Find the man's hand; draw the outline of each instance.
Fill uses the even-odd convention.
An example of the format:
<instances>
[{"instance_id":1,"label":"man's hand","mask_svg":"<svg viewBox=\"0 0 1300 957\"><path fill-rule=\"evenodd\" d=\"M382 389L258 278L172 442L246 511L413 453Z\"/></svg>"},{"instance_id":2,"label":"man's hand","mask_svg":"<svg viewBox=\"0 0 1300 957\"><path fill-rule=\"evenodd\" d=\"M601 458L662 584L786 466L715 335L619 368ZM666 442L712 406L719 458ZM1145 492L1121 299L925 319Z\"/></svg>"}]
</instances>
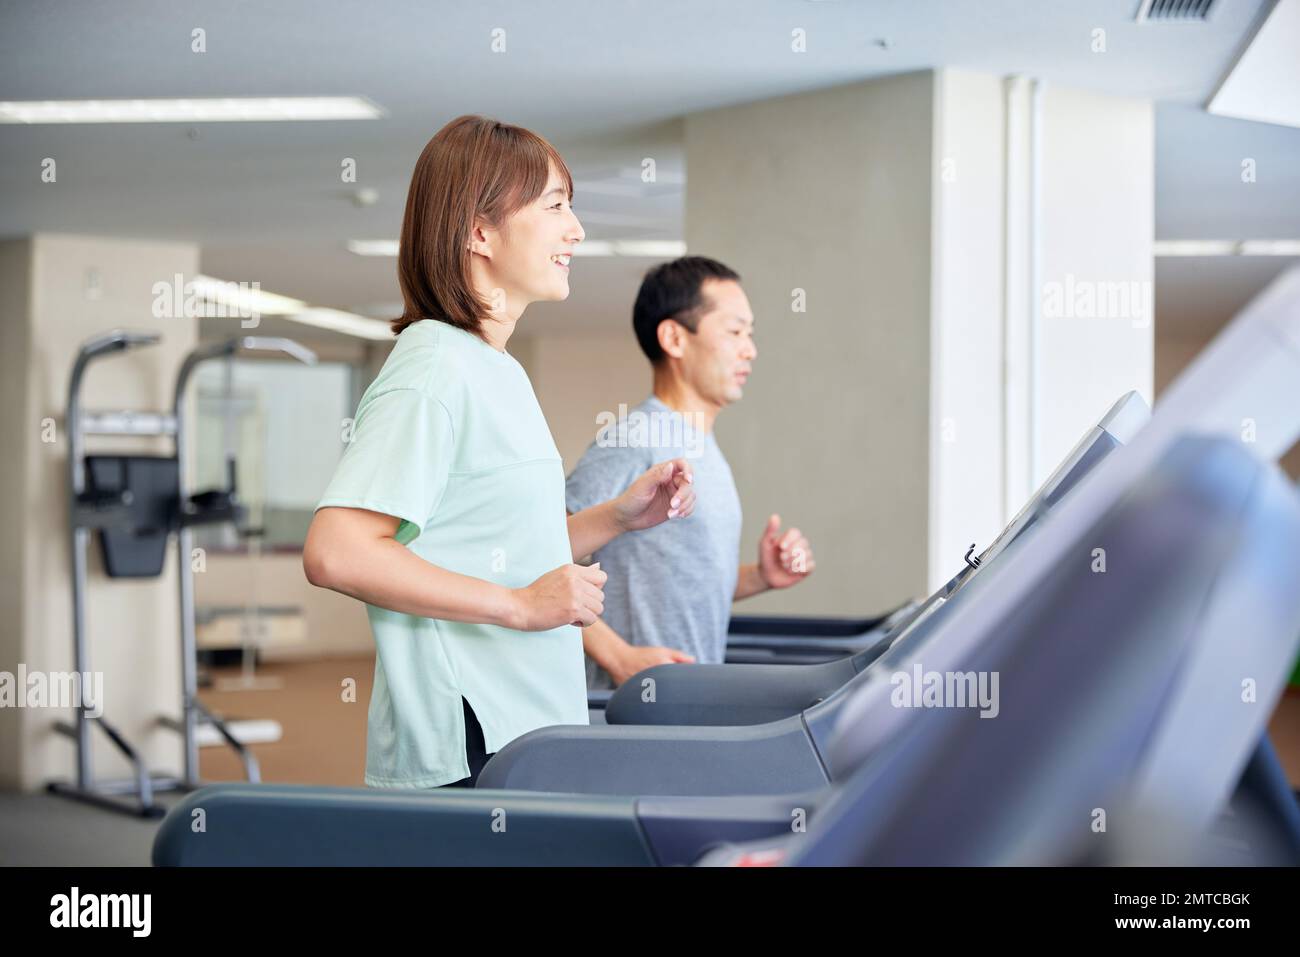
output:
<instances>
[{"instance_id":1,"label":"man's hand","mask_svg":"<svg viewBox=\"0 0 1300 957\"><path fill-rule=\"evenodd\" d=\"M650 528L670 519L687 517L693 512L696 498L692 483L694 474L685 460L680 458L657 464L633 482L625 492L613 501L616 521L623 531L632 531Z\"/></svg>"},{"instance_id":2,"label":"man's hand","mask_svg":"<svg viewBox=\"0 0 1300 957\"><path fill-rule=\"evenodd\" d=\"M767 587L775 589L787 588L805 579L815 567L811 546L807 540L797 528L793 528L782 534L779 514L772 514L759 543L759 558L758 567L760 576Z\"/></svg>"},{"instance_id":3,"label":"man's hand","mask_svg":"<svg viewBox=\"0 0 1300 957\"><path fill-rule=\"evenodd\" d=\"M647 647L626 645L625 650L621 649L606 667L616 687L643 670L660 664L683 663L692 663L696 660L689 654L665 647Z\"/></svg>"}]
</instances>

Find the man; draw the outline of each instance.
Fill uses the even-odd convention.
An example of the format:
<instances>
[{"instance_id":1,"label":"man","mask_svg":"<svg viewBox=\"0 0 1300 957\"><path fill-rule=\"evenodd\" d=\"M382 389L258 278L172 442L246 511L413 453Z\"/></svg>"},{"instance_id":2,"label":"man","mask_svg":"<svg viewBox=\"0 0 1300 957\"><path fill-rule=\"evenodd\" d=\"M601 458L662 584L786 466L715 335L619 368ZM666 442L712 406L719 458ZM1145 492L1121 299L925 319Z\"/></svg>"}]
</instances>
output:
<instances>
[{"instance_id":1,"label":"man","mask_svg":"<svg viewBox=\"0 0 1300 957\"><path fill-rule=\"evenodd\" d=\"M567 511L574 513L618 494L656 462L685 456L692 464L699 506L690 517L611 542L593 555L607 574L602 618L583 631L589 689L611 689L645 668L668 662L723 662L731 602L802 581L815 568L810 545L797 528L782 533L779 515L772 515L760 540L757 562L740 565L741 506L730 468L712 435L718 413L740 399L756 355L752 312L736 272L715 260L693 256L662 264L646 274L633 309L634 332L653 369L653 394L629 413L603 416L607 422L566 482Z\"/></svg>"}]
</instances>

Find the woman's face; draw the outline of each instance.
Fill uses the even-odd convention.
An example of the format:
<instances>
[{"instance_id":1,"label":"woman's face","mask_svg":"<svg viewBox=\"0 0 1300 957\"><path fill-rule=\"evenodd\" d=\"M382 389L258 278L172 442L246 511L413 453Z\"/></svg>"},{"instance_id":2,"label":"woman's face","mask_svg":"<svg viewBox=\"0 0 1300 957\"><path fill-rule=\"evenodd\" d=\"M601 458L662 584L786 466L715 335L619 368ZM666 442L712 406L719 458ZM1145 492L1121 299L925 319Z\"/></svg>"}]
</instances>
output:
<instances>
[{"instance_id":1,"label":"woman's face","mask_svg":"<svg viewBox=\"0 0 1300 957\"><path fill-rule=\"evenodd\" d=\"M510 318L517 318L529 303L537 301L561 301L569 296L569 260L574 248L586 236L573 210L567 189L558 171L552 164L546 187L541 196L514 213L500 229L481 228L475 235L483 237L485 249L476 241L471 248L487 253L485 279L490 288L480 290L493 304L494 312L503 310Z\"/></svg>"}]
</instances>

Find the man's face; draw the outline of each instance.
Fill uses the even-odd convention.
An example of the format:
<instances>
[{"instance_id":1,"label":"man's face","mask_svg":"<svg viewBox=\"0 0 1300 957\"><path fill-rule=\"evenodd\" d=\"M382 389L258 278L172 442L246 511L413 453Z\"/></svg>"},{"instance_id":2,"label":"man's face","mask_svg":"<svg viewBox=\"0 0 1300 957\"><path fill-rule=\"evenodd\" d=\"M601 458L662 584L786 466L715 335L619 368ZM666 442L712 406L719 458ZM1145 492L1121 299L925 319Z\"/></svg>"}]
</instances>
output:
<instances>
[{"instance_id":1,"label":"man's face","mask_svg":"<svg viewBox=\"0 0 1300 957\"><path fill-rule=\"evenodd\" d=\"M701 292L705 305L695 333L684 335L681 368L683 377L701 397L721 407L739 400L757 354L753 336L753 317L749 302L737 281L709 279L702 285Z\"/></svg>"}]
</instances>

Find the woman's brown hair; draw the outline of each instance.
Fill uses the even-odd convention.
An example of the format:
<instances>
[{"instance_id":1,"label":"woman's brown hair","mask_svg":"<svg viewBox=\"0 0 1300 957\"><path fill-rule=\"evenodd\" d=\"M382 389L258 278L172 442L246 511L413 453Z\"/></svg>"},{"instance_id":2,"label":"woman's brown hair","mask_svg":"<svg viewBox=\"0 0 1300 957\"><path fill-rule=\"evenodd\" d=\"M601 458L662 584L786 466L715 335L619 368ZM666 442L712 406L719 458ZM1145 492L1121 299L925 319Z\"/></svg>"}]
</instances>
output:
<instances>
[{"instance_id":1,"label":"woman's brown hair","mask_svg":"<svg viewBox=\"0 0 1300 957\"><path fill-rule=\"evenodd\" d=\"M404 302L402 317L390 321L394 336L413 323L431 317L483 337L481 324L489 317L489 308L474 291L471 279L469 243L474 222L479 219L498 229L517 210L538 198L546 187L551 162L558 168L572 199L573 185L569 169L553 146L534 132L482 116L464 115L449 122L429 141L416 162L405 209L398 256L398 278Z\"/></svg>"}]
</instances>

